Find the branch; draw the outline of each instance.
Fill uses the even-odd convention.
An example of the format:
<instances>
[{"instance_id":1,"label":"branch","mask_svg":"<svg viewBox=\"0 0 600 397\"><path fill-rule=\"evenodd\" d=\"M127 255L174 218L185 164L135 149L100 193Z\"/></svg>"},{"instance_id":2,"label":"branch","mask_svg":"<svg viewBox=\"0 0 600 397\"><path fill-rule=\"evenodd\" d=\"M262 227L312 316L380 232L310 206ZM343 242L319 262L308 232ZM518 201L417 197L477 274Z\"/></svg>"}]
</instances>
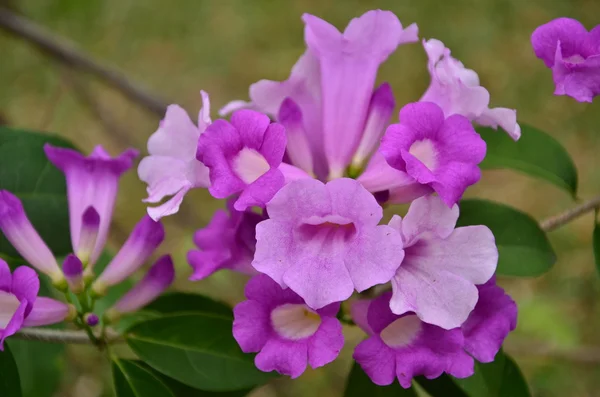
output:
<instances>
[{"instance_id":1,"label":"branch","mask_svg":"<svg viewBox=\"0 0 600 397\"><path fill-rule=\"evenodd\" d=\"M81 69L98 77L122 93L131 100L137 103L161 117L164 115L167 106L165 102L153 95L143 87L129 80L116 68L106 65L92 58L79 49L72 43L56 35L26 18L20 16L5 8L0 7L0 27L19 38L26 40L51 57L60 62L69 66Z\"/></svg>"},{"instance_id":2,"label":"branch","mask_svg":"<svg viewBox=\"0 0 600 397\"><path fill-rule=\"evenodd\" d=\"M24 328L17 333L12 337L27 340L32 340L52 343L73 344L92 344L87 334L83 331L50 329L46 328ZM123 339L117 334L113 332L109 332L107 338L107 343L111 344L114 343L122 343Z\"/></svg>"},{"instance_id":3,"label":"branch","mask_svg":"<svg viewBox=\"0 0 600 397\"><path fill-rule=\"evenodd\" d=\"M600 207L600 195L592 198L573 208L567 210L557 215L551 217L539 223L541 227L544 231L552 231L595 209Z\"/></svg>"}]
</instances>

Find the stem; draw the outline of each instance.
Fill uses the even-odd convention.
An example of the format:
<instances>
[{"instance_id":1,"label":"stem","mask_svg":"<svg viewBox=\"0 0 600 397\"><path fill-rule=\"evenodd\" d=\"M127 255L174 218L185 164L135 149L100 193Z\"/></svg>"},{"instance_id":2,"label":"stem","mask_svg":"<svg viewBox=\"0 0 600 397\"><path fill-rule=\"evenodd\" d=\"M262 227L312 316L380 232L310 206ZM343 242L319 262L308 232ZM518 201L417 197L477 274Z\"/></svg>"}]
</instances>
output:
<instances>
[{"instance_id":1,"label":"stem","mask_svg":"<svg viewBox=\"0 0 600 397\"><path fill-rule=\"evenodd\" d=\"M588 200L577 206L549 218L539 223L541 227L544 231L552 231L560 227L569 223L575 219L591 211L600 207L600 194Z\"/></svg>"},{"instance_id":2,"label":"stem","mask_svg":"<svg viewBox=\"0 0 600 397\"><path fill-rule=\"evenodd\" d=\"M159 116L163 116L166 109L166 103L153 95L143 87L129 80L117 69L92 58L78 48L72 43L56 35L24 17L18 15L5 8L0 7L0 27L16 36L29 42L48 55L61 63L83 70L98 77L133 101Z\"/></svg>"},{"instance_id":3,"label":"stem","mask_svg":"<svg viewBox=\"0 0 600 397\"><path fill-rule=\"evenodd\" d=\"M34 340L52 343L71 344L93 344L88 333L84 331L64 330L60 330L44 328L26 328L21 330L12 337L27 340ZM107 333L106 343L110 344L123 343L124 341L121 336L113 332Z\"/></svg>"}]
</instances>

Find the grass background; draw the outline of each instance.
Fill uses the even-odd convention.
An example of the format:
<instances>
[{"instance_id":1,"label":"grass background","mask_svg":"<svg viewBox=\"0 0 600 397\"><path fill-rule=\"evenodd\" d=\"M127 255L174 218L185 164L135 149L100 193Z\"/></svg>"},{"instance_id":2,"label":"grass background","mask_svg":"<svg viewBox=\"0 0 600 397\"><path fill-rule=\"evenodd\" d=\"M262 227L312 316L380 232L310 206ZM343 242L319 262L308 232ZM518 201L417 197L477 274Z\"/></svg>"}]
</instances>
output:
<instances>
[{"instance_id":1,"label":"grass background","mask_svg":"<svg viewBox=\"0 0 600 397\"><path fill-rule=\"evenodd\" d=\"M113 65L170 102L179 103L195 114L200 106L199 89L209 91L214 110L231 99L246 99L248 86L261 78L284 79L303 49L301 14L307 12L320 16L341 28L353 17L375 7L394 11L405 25L418 22L421 38L440 38L467 67L477 70L484 86L491 92L492 105L517 108L519 120L549 132L568 148L580 172L580 197L587 198L599 193L600 103L580 104L570 98L553 96L551 72L533 55L528 37L537 26L561 15L578 19L589 28L600 22L600 3L596 0L363 0L278 0L23 0L10 2L14 8L53 31L73 41L90 54ZM520 306L519 328L508 340L506 350L515 356L525 373L535 396L600 396L600 338L599 279L594 266L591 245L593 218L590 214L550 235L560 259L548 274L535 279L500 279L501 283L513 296ZM84 82L117 128L106 128L79 99L71 84L74 72L54 63L23 42L0 32L0 113L14 126L57 133L68 138L85 151L100 143L114 154L130 145L143 150L148 137L156 128L158 119L89 76L83 76ZM207 223L215 209L224 205L199 190L188 197L180 213L165 220L169 239L160 250L174 254L179 270L177 288L202 292L233 302L240 299L242 277L223 273L200 283L189 284L185 253L191 246L191 232ZM574 205L570 196L552 186L508 171L486 171L480 184L469 190L467 197L484 197L513 205L541 219ZM295 381L282 380L255 392L254 396L340 396L349 368L352 347L362 336L350 329L341 359L331 366L307 373ZM399 105L418 99L429 83L425 55L420 45L403 46L381 67L378 80L391 82ZM70 349L69 362L60 396L86 397L110 395L110 384L97 356ZM123 180L111 242L117 248L146 209L140 201L144 196L144 187L132 170Z\"/></svg>"}]
</instances>

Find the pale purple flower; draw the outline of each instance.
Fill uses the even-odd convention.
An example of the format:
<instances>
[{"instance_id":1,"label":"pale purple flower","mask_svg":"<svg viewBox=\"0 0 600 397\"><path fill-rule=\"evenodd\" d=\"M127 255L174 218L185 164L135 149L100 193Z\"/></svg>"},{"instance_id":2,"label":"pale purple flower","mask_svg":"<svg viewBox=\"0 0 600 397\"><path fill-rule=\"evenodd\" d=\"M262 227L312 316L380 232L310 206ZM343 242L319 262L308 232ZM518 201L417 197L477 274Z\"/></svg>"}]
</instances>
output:
<instances>
[{"instance_id":1,"label":"pale purple flower","mask_svg":"<svg viewBox=\"0 0 600 397\"><path fill-rule=\"evenodd\" d=\"M286 152L289 158L291 163L311 175L314 175L313 158L307 134L304 125L302 112L297 104L290 98L286 98L282 103L277 118L278 122L285 127L287 142L287 148Z\"/></svg>"},{"instance_id":2,"label":"pale purple flower","mask_svg":"<svg viewBox=\"0 0 600 397\"><path fill-rule=\"evenodd\" d=\"M27 217L20 199L5 189L0 192L0 228L5 236L11 244L27 262L41 272L49 276L54 283L64 283L64 277L53 254L34 228Z\"/></svg>"},{"instance_id":3,"label":"pale purple flower","mask_svg":"<svg viewBox=\"0 0 600 397\"><path fill-rule=\"evenodd\" d=\"M372 142L376 142L381 115L379 111L370 106L376 74L380 64L401 44L418 41L418 29L415 23L404 29L396 16L389 11L373 10L351 21L342 33L324 20L309 14L304 14L306 51L294 66L288 80L281 82L262 80L250 86L250 102L233 101L220 111L226 113L242 108L256 109L277 118L284 101L287 97L297 105L312 157L312 172L321 180L341 177L360 145L360 151L356 163L369 151Z\"/></svg>"},{"instance_id":4,"label":"pale purple flower","mask_svg":"<svg viewBox=\"0 0 600 397\"><path fill-rule=\"evenodd\" d=\"M397 232L388 226L378 224L384 213L373 196L356 181L342 177L325 184L313 179L298 180L283 187L267 205L268 219L258 224L256 228L257 244L253 264L255 269L268 275L284 288L288 287L302 297L310 308L319 309L331 303L342 301L350 297L355 289L360 292L375 285L390 281L403 258L402 241Z\"/></svg>"},{"instance_id":5,"label":"pale purple flower","mask_svg":"<svg viewBox=\"0 0 600 397\"><path fill-rule=\"evenodd\" d=\"M146 214L136 225L127 240L118 252L108 264L100 276L97 278L92 286L92 290L99 295L103 295L108 287L115 285L123 281L140 268L164 240L164 228L160 221L155 221Z\"/></svg>"},{"instance_id":6,"label":"pale purple flower","mask_svg":"<svg viewBox=\"0 0 600 397\"><path fill-rule=\"evenodd\" d=\"M547 67L552 69L554 82L556 86L554 95L568 95L580 102L592 102L593 98L600 94L600 24L588 32L579 21L569 18L558 18L538 27L533 33L531 37L532 46L537 57L543 60Z\"/></svg>"},{"instance_id":7,"label":"pale purple flower","mask_svg":"<svg viewBox=\"0 0 600 397\"><path fill-rule=\"evenodd\" d=\"M150 203L160 203L165 197L172 196L161 205L148 208L148 214L155 220L178 212L181 202L188 191L194 188L205 188L210 185L208 168L196 159L196 150L199 137L211 123L209 98L207 92L201 91L203 105L199 112L197 126L190 118L185 110L176 104L168 106L164 119L160 122L158 130L148 139L148 148L149 156L143 158L138 167L138 177L147 184L148 197L144 201Z\"/></svg>"},{"instance_id":8,"label":"pale purple flower","mask_svg":"<svg viewBox=\"0 0 600 397\"><path fill-rule=\"evenodd\" d=\"M255 229L257 224L267 218L249 210L245 211L238 211L233 208L233 200L227 200L227 210L220 210L216 211L211 221L205 228L197 230L194 236L194 242L200 249L188 251L187 258L194 271L190 279L194 281L204 279L219 270L228 269L251 275L256 274L256 270L251 265L255 250L256 242Z\"/></svg>"},{"instance_id":9,"label":"pale purple flower","mask_svg":"<svg viewBox=\"0 0 600 397\"><path fill-rule=\"evenodd\" d=\"M379 150L391 166L407 174L416 182L432 189L439 194L443 201L450 207L459 200L467 187L479 181L481 174L478 164L485 158L486 145L466 117L456 114L445 118L444 113L438 105L430 102L418 102L406 105L399 112L400 123L389 126L384 136Z\"/></svg>"},{"instance_id":10,"label":"pale purple flower","mask_svg":"<svg viewBox=\"0 0 600 397\"><path fill-rule=\"evenodd\" d=\"M435 39L431 39L427 41L423 40L423 45L428 56L428 67L431 78L430 86L419 101L433 102L441 107L446 117L456 114L462 115L482 126L489 126L495 129L499 126L503 128L513 140L518 140L521 134L520 126L516 123L516 110L504 108L489 108L490 96L488 91L480 85L479 78L475 71L465 68L461 62L451 56L450 50L440 41Z\"/></svg>"},{"instance_id":11,"label":"pale purple flower","mask_svg":"<svg viewBox=\"0 0 600 397\"><path fill-rule=\"evenodd\" d=\"M323 366L333 361L338 355L344 343L341 323L335 318L340 306L337 302L315 311L307 306L301 297L289 289L283 289L266 275L257 275L248 282L245 289L246 300L237 305L234 310L233 336L245 353L256 352L255 363L258 369L267 372L275 371L296 378L302 374L308 365L314 368Z\"/></svg>"},{"instance_id":12,"label":"pale purple flower","mask_svg":"<svg viewBox=\"0 0 600 397\"><path fill-rule=\"evenodd\" d=\"M496 285L494 277L482 285L477 286L479 293L479 297L477 304L465 323L461 326L465 339L465 350L472 356L479 361L485 363L493 361L508 334L516 328L517 322L517 305L505 291Z\"/></svg>"},{"instance_id":13,"label":"pale purple flower","mask_svg":"<svg viewBox=\"0 0 600 397\"><path fill-rule=\"evenodd\" d=\"M76 256L72 254L68 254L63 263L63 272L68 285L71 291L76 294L82 293L84 288L83 271L83 266L81 260Z\"/></svg>"},{"instance_id":14,"label":"pale purple flower","mask_svg":"<svg viewBox=\"0 0 600 397\"><path fill-rule=\"evenodd\" d=\"M368 112L378 68L396 48L399 44L417 41L417 26L413 24L404 30L396 15L388 11L372 10L351 21L342 34L328 22L309 14L302 15L305 26L305 39L308 49L317 57L320 67L323 117L322 122L325 155L327 159L329 170L329 179L338 178L342 176L360 142Z\"/></svg>"},{"instance_id":15,"label":"pale purple flower","mask_svg":"<svg viewBox=\"0 0 600 397\"><path fill-rule=\"evenodd\" d=\"M89 207L93 207L99 216L100 222L96 242L87 264L90 269L94 265L105 246L115 204L120 176L133 165L133 161L139 153L133 149L128 149L116 158L112 158L101 146L97 146L87 158L75 150L57 147L46 143L44 150L49 160L65 174L67 185L71 239L74 252L79 252L82 232L82 221L84 213Z\"/></svg>"},{"instance_id":16,"label":"pale purple flower","mask_svg":"<svg viewBox=\"0 0 600 397\"><path fill-rule=\"evenodd\" d=\"M275 123L271 124L269 119L266 115L250 110L238 110L232 116L230 122L220 119L211 124L201 136L198 142L197 158L208 167L211 184L209 191L215 198L226 198L232 195L241 193L234 205L235 209L242 211L252 206L258 206L263 207L284 184L284 176L278 168L281 163L286 147L285 129L279 124Z\"/></svg>"},{"instance_id":17,"label":"pale purple flower","mask_svg":"<svg viewBox=\"0 0 600 397\"><path fill-rule=\"evenodd\" d=\"M429 379L437 378L445 372L458 378L465 378L471 376L474 372L474 359L463 350L464 338L460 328L448 330L423 322L414 314L395 315L390 309L389 304L391 293L387 292L370 302L366 315L368 328L362 328L369 334L369 338L360 343L356 348L353 357L375 384L382 386L393 384L396 377L403 388L409 388L413 377L422 375ZM364 312L365 304L357 308Z\"/></svg>"},{"instance_id":18,"label":"pale purple flower","mask_svg":"<svg viewBox=\"0 0 600 397\"><path fill-rule=\"evenodd\" d=\"M84 265L87 265L95 247L98 236L100 224L100 217L97 211L92 207L88 207L84 212L82 216L81 232L78 244L78 249L76 253L77 257L81 260Z\"/></svg>"},{"instance_id":19,"label":"pale purple flower","mask_svg":"<svg viewBox=\"0 0 600 397\"><path fill-rule=\"evenodd\" d=\"M478 300L478 292L477 285L486 283L493 275L498 261L498 252L492 232L485 226L470 226L455 228L459 213L458 205L448 208L437 196L426 196L413 201L404 220L395 214L389 225L399 232L404 245L405 257L391 281L394 294L390 303L392 312L400 315L412 311L423 321L448 330L462 325L474 308Z\"/></svg>"},{"instance_id":20,"label":"pale purple flower","mask_svg":"<svg viewBox=\"0 0 600 397\"><path fill-rule=\"evenodd\" d=\"M167 289L173 283L175 276L175 271L172 259L170 255L164 255L155 262L143 278L116 303L107 313L108 319L117 317L121 314L130 313L138 310L153 301Z\"/></svg>"},{"instance_id":21,"label":"pale purple flower","mask_svg":"<svg viewBox=\"0 0 600 397\"><path fill-rule=\"evenodd\" d=\"M0 259L0 350L3 350L4 340L24 327L47 325L63 321L70 313L69 306L63 303L49 298L37 297L40 285L38 276L34 270L25 266L18 267L12 274L6 262Z\"/></svg>"}]
</instances>

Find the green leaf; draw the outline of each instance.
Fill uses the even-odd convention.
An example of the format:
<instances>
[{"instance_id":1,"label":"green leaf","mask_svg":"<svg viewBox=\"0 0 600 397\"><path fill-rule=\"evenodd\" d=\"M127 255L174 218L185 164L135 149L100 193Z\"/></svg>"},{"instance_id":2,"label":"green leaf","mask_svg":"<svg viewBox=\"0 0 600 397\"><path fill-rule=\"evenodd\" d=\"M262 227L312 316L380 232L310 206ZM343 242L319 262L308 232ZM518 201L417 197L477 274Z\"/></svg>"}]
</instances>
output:
<instances>
[{"instance_id":1,"label":"green leaf","mask_svg":"<svg viewBox=\"0 0 600 397\"><path fill-rule=\"evenodd\" d=\"M469 397L455 382L453 378L443 373L440 377L433 379L428 379L422 376L416 377L415 380L431 397ZM476 397L485 397L483 395Z\"/></svg>"},{"instance_id":2,"label":"green leaf","mask_svg":"<svg viewBox=\"0 0 600 397\"><path fill-rule=\"evenodd\" d=\"M139 360L137 363L150 371L167 385L175 397L243 397L250 393L252 389L248 389L226 392L219 392L205 391L193 388L166 376L153 369Z\"/></svg>"},{"instance_id":3,"label":"green leaf","mask_svg":"<svg viewBox=\"0 0 600 397\"><path fill-rule=\"evenodd\" d=\"M3 397L22 397L22 395L19 374L16 363L9 347L5 344L4 351L0 351L0 390Z\"/></svg>"},{"instance_id":4,"label":"green leaf","mask_svg":"<svg viewBox=\"0 0 600 397\"><path fill-rule=\"evenodd\" d=\"M563 146L551 136L533 127L526 125L521 125L522 135L519 141L515 142L506 134L489 128L477 128L478 131L487 144L487 154L481 165L481 169L500 169L507 168L515 170L536 178L545 180L569 192L572 196L576 195L578 180L577 171L573 161Z\"/></svg>"},{"instance_id":5,"label":"green leaf","mask_svg":"<svg viewBox=\"0 0 600 397\"><path fill-rule=\"evenodd\" d=\"M525 380L518 367L512 359L500 351L496 356L494 362L485 364L480 363L476 363L474 375L468 378L454 380L470 397L477 397L481 396L492 397L530 397L531 395Z\"/></svg>"},{"instance_id":6,"label":"green leaf","mask_svg":"<svg viewBox=\"0 0 600 397\"><path fill-rule=\"evenodd\" d=\"M545 233L539 226L536 220L528 215L509 206L485 200L470 199L460 201L460 216L456 226L479 225L485 225L490 228L495 237L499 253L499 259L497 273L502 275L517 276L538 276L549 270L556 261L556 256Z\"/></svg>"},{"instance_id":7,"label":"green leaf","mask_svg":"<svg viewBox=\"0 0 600 397\"><path fill-rule=\"evenodd\" d=\"M389 386L378 386L374 384L368 376L362 369L359 364L355 362L350 373L346 386L344 397L417 397L417 395L413 388L405 389L403 388L396 382Z\"/></svg>"},{"instance_id":8,"label":"green leaf","mask_svg":"<svg viewBox=\"0 0 600 397\"><path fill-rule=\"evenodd\" d=\"M20 374L23 397L50 397L54 396L61 383L65 365L65 345L53 344L43 342L19 340L13 338L6 341L12 350Z\"/></svg>"},{"instance_id":9,"label":"green leaf","mask_svg":"<svg viewBox=\"0 0 600 397\"><path fill-rule=\"evenodd\" d=\"M71 250L65 179L62 173L47 160L43 148L44 143L73 148L72 144L67 141L55 136L33 132L0 127L0 188L10 191L22 200L26 212L31 222L55 255L60 256L68 254ZM0 236L0 252L4 257L20 258L19 254L9 243L4 236Z\"/></svg>"},{"instance_id":10,"label":"green leaf","mask_svg":"<svg viewBox=\"0 0 600 397\"><path fill-rule=\"evenodd\" d=\"M197 313L216 314L228 317L233 319L232 309L224 303L212 299L201 295L178 292L173 292L161 296L156 300L148 305L142 310L168 314Z\"/></svg>"},{"instance_id":11,"label":"green leaf","mask_svg":"<svg viewBox=\"0 0 600 397\"><path fill-rule=\"evenodd\" d=\"M220 315L198 314L183 314L163 317L142 322L134 325L126 336L126 340L132 349L142 360L155 369L164 374L194 388L211 391L230 391L249 388L266 382L273 374L261 372L254 366L253 355L243 354L232 335L232 319Z\"/></svg>"},{"instance_id":12,"label":"green leaf","mask_svg":"<svg viewBox=\"0 0 600 397\"><path fill-rule=\"evenodd\" d=\"M163 382L151 372L137 364L135 361L129 360L113 359L112 364L113 380L116 397L176 397Z\"/></svg>"},{"instance_id":13,"label":"green leaf","mask_svg":"<svg viewBox=\"0 0 600 397\"><path fill-rule=\"evenodd\" d=\"M593 233L593 249L596 267L598 272L600 273L600 224L596 220Z\"/></svg>"}]
</instances>

